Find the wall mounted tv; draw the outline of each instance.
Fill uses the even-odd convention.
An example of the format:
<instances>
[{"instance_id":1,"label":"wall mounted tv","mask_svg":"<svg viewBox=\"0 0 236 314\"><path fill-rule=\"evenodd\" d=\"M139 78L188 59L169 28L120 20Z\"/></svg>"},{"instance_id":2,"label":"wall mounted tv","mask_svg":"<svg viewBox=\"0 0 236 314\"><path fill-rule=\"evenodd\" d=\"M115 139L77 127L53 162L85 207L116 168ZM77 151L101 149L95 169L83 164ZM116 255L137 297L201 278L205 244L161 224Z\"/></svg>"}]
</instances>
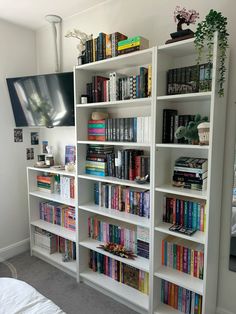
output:
<instances>
[{"instance_id":1,"label":"wall mounted tv","mask_svg":"<svg viewBox=\"0 0 236 314\"><path fill-rule=\"evenodd\" d=\"M13 111L16 125L18 127L22 127L26 126L33 127L37 126L38 127L44 126L48 127L63 126L74 126L74 103L73 80L73 72L67 72L65 73L56 73L43 75L29 76L13 78L7 78L7 84L11 101Z\"/></svg>"}]
</instances>

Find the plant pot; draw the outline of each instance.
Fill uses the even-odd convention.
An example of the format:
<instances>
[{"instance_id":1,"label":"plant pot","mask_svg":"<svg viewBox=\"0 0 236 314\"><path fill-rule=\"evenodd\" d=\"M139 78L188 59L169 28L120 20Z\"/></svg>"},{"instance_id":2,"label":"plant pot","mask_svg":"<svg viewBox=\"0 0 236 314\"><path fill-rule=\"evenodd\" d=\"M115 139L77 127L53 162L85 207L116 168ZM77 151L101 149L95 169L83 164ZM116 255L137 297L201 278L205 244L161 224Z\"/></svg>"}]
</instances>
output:
<instances>
[{"instance_id":1,"label":"plant pot","mask_svg":"<svg viewBox=\"0 0 236 314\"><path fill-rule=\"evenodd\" d=\"M191 36L191 34L193 38L194 37L194 33L193 31L189 29L185 29L185 30L178 31L170 34L171 38L174 39L181 37L187 36Z\"/></svg>"}]
</instances>

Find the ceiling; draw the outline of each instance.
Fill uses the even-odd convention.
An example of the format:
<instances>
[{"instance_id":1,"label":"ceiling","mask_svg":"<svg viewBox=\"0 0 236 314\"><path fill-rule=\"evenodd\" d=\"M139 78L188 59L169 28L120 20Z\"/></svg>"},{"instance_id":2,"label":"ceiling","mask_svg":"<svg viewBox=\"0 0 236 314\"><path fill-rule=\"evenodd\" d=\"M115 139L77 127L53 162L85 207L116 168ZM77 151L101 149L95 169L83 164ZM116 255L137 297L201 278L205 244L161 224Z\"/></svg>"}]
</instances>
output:
<instances>
[{"instance_id":1,"label":"ceiling","mask_svg":"<svg viewBox=\"0 0 236 314\"><path fill-rule=\"evenodd\" d=\"M63 20L64 19L73 15L81 12L106 1L102 0L6 0L0 0L0 18L32 29L36 29L41 27L49 23L45 21L45 15L49 14L53 14L61 16Z\"/></svg>"}]
</instances>

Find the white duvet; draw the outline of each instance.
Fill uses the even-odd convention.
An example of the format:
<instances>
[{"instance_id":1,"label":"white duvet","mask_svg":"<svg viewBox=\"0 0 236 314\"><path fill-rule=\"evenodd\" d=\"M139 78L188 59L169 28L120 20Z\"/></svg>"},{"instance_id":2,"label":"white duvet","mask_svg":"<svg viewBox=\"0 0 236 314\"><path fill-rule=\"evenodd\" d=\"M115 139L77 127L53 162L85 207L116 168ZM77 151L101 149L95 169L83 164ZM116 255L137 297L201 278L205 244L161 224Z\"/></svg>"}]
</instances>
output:
<instances>
[{"instance_id":1,"label":"white duvet","mask_svg":"<svg viewBox=\"0 0 236 314\"><path fill-rule=\"evenodd\" d=\"M31 286L24 282L16 279L10 278L0 278L0 314L65 314L62 310L51 301L42 295L35 289Z\"/></svg>"}]
</instances>

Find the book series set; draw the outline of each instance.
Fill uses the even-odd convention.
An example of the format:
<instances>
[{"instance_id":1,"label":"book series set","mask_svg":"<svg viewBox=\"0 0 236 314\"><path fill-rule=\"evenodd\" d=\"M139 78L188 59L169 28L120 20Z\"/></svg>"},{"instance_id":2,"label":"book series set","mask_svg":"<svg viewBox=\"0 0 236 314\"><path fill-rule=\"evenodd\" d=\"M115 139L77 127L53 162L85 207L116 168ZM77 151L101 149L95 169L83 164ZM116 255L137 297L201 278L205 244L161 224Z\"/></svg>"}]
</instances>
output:
<instances>
[{"instance_id":1,"label":"book series set","mask_svg":"<svg viewBox=\"0 0 236 314\"><path fill-rule=\"evenodd\" d=\"M129 76L115 72L109 73L108 77L102 76L97 75L92 77L92 82L86 84L86 92L88 99L88 103L106 102L120 100L132 99L149 97L151 96L152 82L152 68L149 64L148 67L140 67L138 75L133 75Z\"/></svg>"},{"instance_id":2,"label":"book series set","mask_svg":"<svg viewBox=\"0 0 236 314\"><path fill-rule=\"evenodd\" d=\"M46 221L50 223L64 227L74 231L76 230L75 219L75 208L70 206L65 205L53 202L49 202L45 201L46 202L40 202L39 205L39 215L40 219Z\"/></svg>"},{"instance_id":3,"label":"book series set","mask_svg":"<svg viewBox=\"0 0 236 314\"><path fill-rule=\"evenodd\" d=\"M119 118L110 118L103 120L88 120L88 140L103 141L133 142L144 143L149 143L150 139L151 131L151 116L143 117Z\"/></svg>"},{"instance_id":4,"label":"book series set","mask_svg":"<svg viewBox=\"0 0 236 314\"><path fill-rule=\"evenodd\" d=\"M149 295L149 275L148 273L126 264L115 260L97 252L90 250L90 254L89 267L94 271L105 275L119 282L129 286L140 291L145 294Z\"/></svg>"},{"instance_id":5,"label":"book series set","mask_svg":"<svg viewBox=\"0 0 236 314\"><path fill-rule=\"evenodd\" d=\"M150 218L150 191L137 189L129 187L122 186L120 185L108 184L100 182L96 182L94 185L94 203L99 206L120 211L122 211L142 217Z\"/></svg>"}]
</instances>

